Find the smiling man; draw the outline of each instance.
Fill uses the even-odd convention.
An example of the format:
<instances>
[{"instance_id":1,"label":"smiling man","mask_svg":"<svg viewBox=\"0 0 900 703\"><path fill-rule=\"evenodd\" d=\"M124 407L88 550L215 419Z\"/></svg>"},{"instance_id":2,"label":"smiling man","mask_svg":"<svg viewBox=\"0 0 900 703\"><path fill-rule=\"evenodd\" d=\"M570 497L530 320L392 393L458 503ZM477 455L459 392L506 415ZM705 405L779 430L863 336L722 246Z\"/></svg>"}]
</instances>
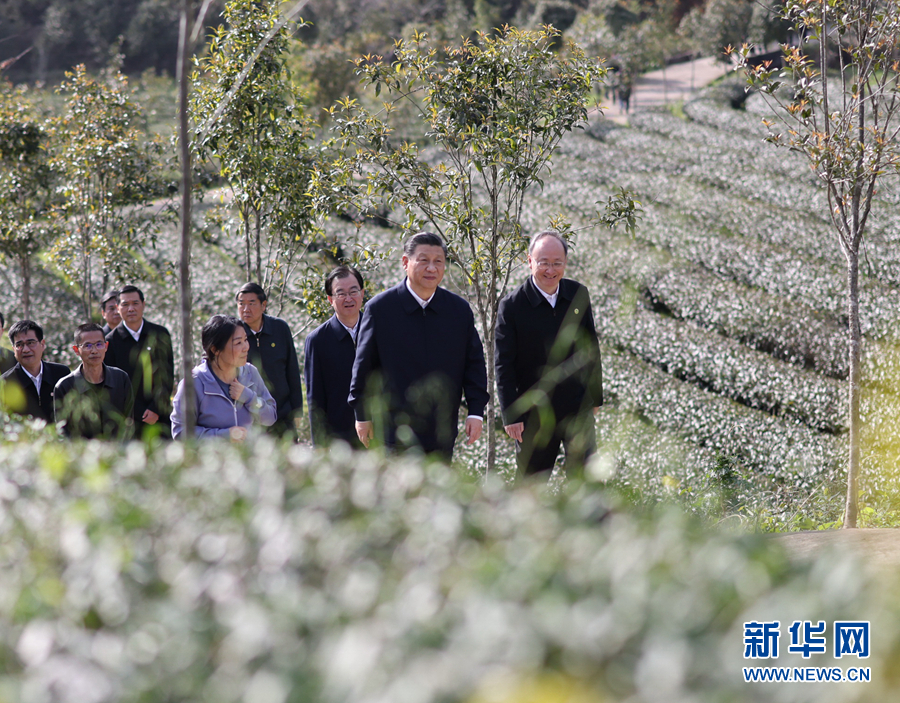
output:
<instances>
[{"instance_id":1,"label":"smiling man","mask_svg":"<svg viewBox=\"0 0 900 703\"><path fill-rule=\"evenodd\" d=\"M582 467L595 446L592 408L602 405L602 378L599 348L588 291L581 283L564 278L569 244L559 233L551 230L538 233L531 239L527 260L531 273L523 283L500 302L495 337L495 357L500 405L506 432L516 443L518 469L526 474L552 471L561 443L565 450L567 471Z\"/></svg>"},{"instance_id":2,"label":"smiling man","mask_svg":"<svg viewBox=\"0 0 900 703\"><path fill-rule=\"evenodd\" d=\"M469 445L477 440L482 433L483 413L489 399L483 347L475 326L472 310L466 301L440 286L447 264L447 247L437 234L424 232L411 236L405 244L401 261L406 277L404 281L373 298L362 314L348 402L355 412L357 435L367 447L377 433L387 446L400 449L416 447L426 453L435 453L449 462L458 432L458 412L464 394L467 408L465 431Z\"/></svg>"},{"instance_id":3,"label":"smiling man","mask_svg":"<svg viewBox=\"0 0 900 703\"><path fill-rule=\"evenodd\" d=\"M270 430L279 434L294 434L302 417L302 403L303 393L299 361L290 327L285 320L266 314L267 296L263 288L256 283L250 282L243 285L236 294L238 317L242 322L250 343L249 360L260 372L267 387L277 404L277 420Z\"/></svg>"},{"instance_id":4,"label":"smiling man","mask_svg":"<svg viewBox=\"0 0 900 703\"><path fill-rule=\"evenodd\" d=\"M134 395L131 382L127 374L119 368L109 366L104 363L108 345L100 326L95 323L85 323L75 330L73 349L82 361L78 369L58 381L54 390L54 403L56 420L64 423L63 430L67 436L84 438L121 439L131 439L134 427L133 413Z\"/></svg>"},{"instance_id":5,"label":"smiling man","mask_svg":"<svg viewBox=\"0 0 900 703\"><path fill-rule=\"evenodd\" d=\"M51 424L54 422L53 391L57 382L71 372L65 365L43 361L45 346L43 328L35 322L30 320L22 320L12 325L8 332L17 364L1 376L4 404L9 411L41 419Z\"/></svg>"},{"instance_id":6,"label":"smiling man","mask_svg":"<svg viewBox=\"0 0 900 703\"><path fill-rule=\"evenodd\" d=\"M348 397L359 328L360 313L364 297L364 281L358 270L348 266L338 266L326 277L324 287L328 301L335 313L332 317L308 335L305 345L304 373L307 391L307 400L313 445L323 446L331 439L341 439L356 447L363 446L356 434L354 414L348 403Z\"/></svg>"}]
</instances>

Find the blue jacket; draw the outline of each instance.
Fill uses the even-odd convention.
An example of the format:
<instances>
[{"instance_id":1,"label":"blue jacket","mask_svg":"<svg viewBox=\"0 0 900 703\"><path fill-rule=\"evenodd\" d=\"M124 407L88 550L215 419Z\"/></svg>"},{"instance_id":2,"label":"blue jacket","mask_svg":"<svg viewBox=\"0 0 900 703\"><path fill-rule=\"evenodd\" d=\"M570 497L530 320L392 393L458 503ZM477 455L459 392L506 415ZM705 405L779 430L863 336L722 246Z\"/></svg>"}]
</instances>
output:
<instances>
[{"instance_id":1,"label":"blue jacket","mask_svg":"<svg viewBox=\"0 0 900 703\"><path fill-rule=\"evenodd\" d=\"M252 364L248 363L238 370L237 379L245 388L239 399L233 402L223 391L205 360L192 370L195 392L197 425L196 437L229 436L229 428L236 426L249 427L256 419L261 425L270 426L276 421L276 403L266 387L259 372ZM175 397L172 418L173 437L179 437L184 431L184 379L179 384Z\"/></svg>"}]
</instances>

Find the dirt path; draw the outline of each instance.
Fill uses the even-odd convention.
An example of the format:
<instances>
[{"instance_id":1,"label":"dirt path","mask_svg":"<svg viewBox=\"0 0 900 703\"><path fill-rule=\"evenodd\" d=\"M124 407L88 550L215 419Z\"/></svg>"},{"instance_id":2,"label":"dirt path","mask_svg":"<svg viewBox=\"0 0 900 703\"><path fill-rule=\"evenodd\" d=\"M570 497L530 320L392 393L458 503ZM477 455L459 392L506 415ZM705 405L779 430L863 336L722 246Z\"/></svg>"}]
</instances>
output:
<instances>
[{"instance_id":1,"label":"dirt path","mask_svg":"<svg viewBox=\"0 0 900 703\"><path fill-rule=\"evenodd\" d=\"M900 566L900 529L884 528L866 529L808 531L776 535L772 537L783 546L792 557L801 560L813 558L826 551L845 552L853 553L872 566L881 569L894 569Z\"/></svg>"},{"instance_id":2,"label":"dirt path","mask_svg":"<svg viewBox=\"0 0 900 703\"><path fill-rule=\"evenodd\" d=\"M713 81L731 71L731 65L722 63L714 57L707 57L684 63L671 65L666 68L650 72L641 76L638 80L632 92L630 108L631 112L638 111L649 106L656 106L689 99L699 90ZM618 105L609 105L604 113L606 118L621 124L628 124L628 114L624 113Z\"/></svg>"}]
</instances>

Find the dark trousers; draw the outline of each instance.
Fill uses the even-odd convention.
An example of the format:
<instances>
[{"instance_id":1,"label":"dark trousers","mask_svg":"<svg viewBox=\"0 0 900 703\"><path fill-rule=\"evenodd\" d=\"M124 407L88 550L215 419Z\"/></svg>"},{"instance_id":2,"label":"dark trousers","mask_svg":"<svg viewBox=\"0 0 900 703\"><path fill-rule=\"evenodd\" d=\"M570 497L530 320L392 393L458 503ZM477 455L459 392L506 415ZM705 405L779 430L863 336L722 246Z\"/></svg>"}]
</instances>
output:
<instances>
[{"instance_id":1,"label":"dark trousers","mask_svg":"<svg viewBox=\"0 0 900 703\"><path fill-rule=\"evenodd\" d=\"M588 410L558 420L552 412L546 414L542 418L540 412L532 411L526 420L522 441L516 443L516 457L519 471L526 475L552 470L555 464L561 444L565 452L565 469L568 474L582 471L588 459L596 450L596 445L593 412Z\"/></svg>"}]
</instances>

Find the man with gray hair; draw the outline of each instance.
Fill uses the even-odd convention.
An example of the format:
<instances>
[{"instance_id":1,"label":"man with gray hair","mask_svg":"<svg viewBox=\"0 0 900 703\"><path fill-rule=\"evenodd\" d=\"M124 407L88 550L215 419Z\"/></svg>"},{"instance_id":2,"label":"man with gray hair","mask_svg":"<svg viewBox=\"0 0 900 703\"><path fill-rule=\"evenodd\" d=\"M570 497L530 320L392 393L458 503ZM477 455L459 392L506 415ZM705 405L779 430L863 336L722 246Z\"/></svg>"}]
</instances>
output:
<instances>
[{"instance_id":1,"label":"man with gray hair","mask_svg":"<svg viewBox=\"0 0 900 703\"><path fill-rule=\"evenodd\" d=\"M561 444L565 448L567 470L582 468L595 447L592 410L603 403L600 354L588 291L581 283L563 277L567 265L568 243L557 231L550 230L537 233L531 240L527 259L531 275L500 302L495 337L495 357L500 405L506 432L516 443L518 465L521 472L531 474L552 470Z\"/></svg>"},{"instance_id":2,"label":"man with gray hair","mask_svg":"<svg viewBox=\"0 0 900 703\"><path fill-rule=\"evenodd\" d=\"M447 263L447 248L440 236L422 231L405 242L401 262L407 276L404 281L374 297L366 306L361 318L348 401L354 411L358 437L367 447L377 433L387 446L395 448L417 447L426 453L435 453L449 462L458 432L458 412L464 394L467 407L465 430L469 445L477 440L482 430L484 410L489 399L483 348L470 306L464 299L440 287Z\"/></svg>"}]
</instances>

